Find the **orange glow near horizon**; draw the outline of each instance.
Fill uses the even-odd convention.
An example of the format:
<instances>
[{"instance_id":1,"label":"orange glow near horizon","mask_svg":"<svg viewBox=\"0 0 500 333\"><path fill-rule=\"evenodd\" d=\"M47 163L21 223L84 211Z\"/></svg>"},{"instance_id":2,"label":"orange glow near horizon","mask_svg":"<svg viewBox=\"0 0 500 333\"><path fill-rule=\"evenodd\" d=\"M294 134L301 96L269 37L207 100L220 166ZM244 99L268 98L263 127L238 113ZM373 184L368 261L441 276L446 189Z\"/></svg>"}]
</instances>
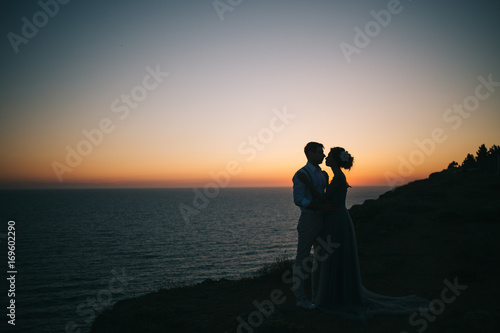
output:
<instances>
[{"instance_id":1,"label":"orange glow near horizon","mask_svg":"<svg viewBox=\"0 0 500 333\"><path fill-rule=\"evenodd\" d=\"M274 161L270 165L263 161L247 162L243 160L229 159L224 164L217 161L200 166L191 161L185 167L166 162L152 163L139 160L128 163L114 155L113 161L102 159L83 161L70 172L63 172L63 182L58 182L53 169L49 166L40 167L36 163L16 165L11 161L8 167L16 171L10 173L10 177L5 177L4 172L0 181L9 187L19 184L32 184L36 187L140 187L151 187L155 188L168 187L196 187L211 186L215 184L220 187L291 187L293 174L306 163L305 158L299 155L297 161L288 160L287 164ZM356 157L354 168L345 171L349 183L353 186L389 186L384 175L390 166L394 169L390 172L397 174L397 168L383 163L379 160L366 160L362 157ZM405 177L406 182L427 177L430 173L441 170L447 166L443 163L434 163L433 169L416 167L413 173L409 177ZM332 171L322 163L321 167L329 173L330 179L333 175Z\"/></svg>"},{"instance_id":2,"label":"orange glow near horizon","mask_svg":"<svg viewBox=\"0 0 500 333\"><path fill-rule=\"evenodd\" d=\"M223 187L291 187L293 174L306 163L302 143L295 139L290 143L278 140L260 150L254 150L251 154L243 150L238 151L238 147L249 147L246 143L247 138L243 137L242 143L232 144L215 151L204 148L203 143L188 145L195 148L187 153L182 151L183 146L169 146L157 151L154 145L144 149L135 142L126 149L121 148L113 141L96 148L88 156L84 156L76 166L67 167L66 152L61 145L46 151L33 146L28 149L11 149L11 158L3 163L0 179L0 184L8 188L19 186L24 187L75 187L201 187L214 182ZM363 139L359 137L344 144L355 158L354 167L349 171L344 171L351 186L393 186L386 175L396 176L399 185L418 179L426 178L431 173L444 169L452 161L462 162L467 153L475 153L478 145L462 141L437 144L426 154L415 144L395 146L393 151L382 150L378 151L366 145ZM60 175L63 181L59 182L53 166L54 161L65 166ZM301 129L299 123L290 125L290 136ZM488 148L496 142L493 134L486 143ZM332 171L322 162L321 166L332 177ZM324 137L319 139L324 142L336 140ZM325 155L331 146L326 146Z\"/></svg>"},{"instance_id":3,"label":"orange glow near horizon","mask_svg":"<svg viewBox=\"0 0 500 333\"><path fill-rule=\"evenodd\" d=\"M249 136L240 136L236 143L220 143L216 146L209 142L187 142L181 145L165 144L159 150L152 141L145 146L118 134L102 144L71 167L68 163L65 145L41 142L27 147L9 150L10 158L4 161L0 175L0 183L5 187L27 186L68 187L88 186L109 187L200 187L215 181L229 187L289 187L294 173L307 162L302 149L306 141L297 140L296 136L303 131L301 122L290 123L286 131L276 134L276 138L267 145L256 146L261 150L251 148ZM499 141L496 133L484 135L485 142L470 143L448 130L449 141L433 145L424 136L411 144L392 143L392 150L379 150L377 143L373 144L362 137L353 137L350 141L340 142L355 158L354 165L350 171L344 171L351 186L393 186L387 178L388 174L397 178L398 185L427 177L431 173L443 170L452 161L462 162L468 152L474 154L480 144L485 143L488 148ZM322 135L318 138L318 142L336 142L339 138ZM61 183L53 166L55 161L61 166L60 173ZM332 172L322 162L321 166L332 177ZM325 155L329 152L330 145L325 144ZM286 135L287 141L281 139L278 135ZM423 142L427 142L428 147L421 148ZM72 149L78 145L69 142Z\"/></svg>"}]
</instances>

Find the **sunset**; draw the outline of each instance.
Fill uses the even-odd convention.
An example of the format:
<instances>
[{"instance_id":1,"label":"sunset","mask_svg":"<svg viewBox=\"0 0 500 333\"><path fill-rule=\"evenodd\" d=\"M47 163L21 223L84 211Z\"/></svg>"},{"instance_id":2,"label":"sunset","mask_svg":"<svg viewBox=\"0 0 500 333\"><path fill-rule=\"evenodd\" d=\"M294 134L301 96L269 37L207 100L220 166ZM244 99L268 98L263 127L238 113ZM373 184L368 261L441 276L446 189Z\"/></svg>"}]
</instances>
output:
<instances>
[{"instance_id":1,"label":"sunset","mask_svg":"<svg viewBox=\"0 0 500 333\"><path fill-rule=\"evenodd\" d=\"M9 4L4 11L4 34L12 33L4 42L2 117L2 165L1 180L4 187L76 187L80 184L115 187L185 187L202 186L211 179L209 174L223 171L229 161L237 161L242 170L231 177L228 186L290 186L293 172L306 162L302 147L311 140L323 143L327 152L330 147L343 146L356 157L356 166L349 175L355 185L388 185L397 176L397 183L402 184L440 170L481 144L492 145L500 141L500 103L498 61L499 44L494 32L497 22L489 1L473 10L453 2L366 2L345 4L323 1L313 3L263 2L241 2L234 10L222 9L211 3L152 2L145 6L133 2L77 3L60 4L55 14L37 28L32 21L42 9L38 4ZM32 38L23 38L30 28L38 31ZM437 139L432 137L435 129L441 129ZM404 163L408 172L397 171Z\"/></svg>"},{"instance_id":2,"label":"sunset","mask_svg":"<svg viewBox=\"0 0 500 333\"><path fill-rule=\"evenodd\" d=\"M9 329L31 332L274 332L424 332L443 332L456 318L463 329L471 327L470 318L479 318L477 303L497 319L496 302L481 302L499 288L487 282L500 279L497 254L499 202L500 136L500 1L403 0L342 1L322 0L205 0L93 1L48 0L10 1L1 2L2 53L0 103L0 201L0 241L8 277L2 299ZM442 315L435 323L429 315Z\"/></svg>"}]
</instances>

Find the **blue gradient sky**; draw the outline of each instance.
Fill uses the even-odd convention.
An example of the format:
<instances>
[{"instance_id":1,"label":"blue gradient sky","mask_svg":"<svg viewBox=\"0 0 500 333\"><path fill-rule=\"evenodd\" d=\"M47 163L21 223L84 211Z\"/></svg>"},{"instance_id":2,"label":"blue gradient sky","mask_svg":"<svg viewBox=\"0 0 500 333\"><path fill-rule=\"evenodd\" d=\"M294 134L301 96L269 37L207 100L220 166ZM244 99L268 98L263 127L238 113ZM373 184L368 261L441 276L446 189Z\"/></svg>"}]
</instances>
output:
<instances>
[{"instance_id":1,"label":"blue gradient sky","mask_svg":"<svg viewBox=\"0 0 500 333\"><path fill-rule=\"evenodd\" d=\"M36 1L2 1L2 87L0 91L1 170L0 181L5 186L74 186L80 184L107 186L202 186L211 180L209 174L224 172L229 161L237 161L240 172L231 175L229 186L288 186L295 170L304 164L303 145L312 140L321 142L327 147L342 145L356 157L356 164L349 175L350 183L360 185L386 185L388 174L398 175L400 182L425 177L431 172L443 169L453 160L460 161L484 142L488 146L500 143L500 87L458 124L443 118L445 111L475 92L479 75L500 82L499 2L495 1L400 1L401 11L348 63L339 45L343 42L354 45L355 27L361 28L374 19L369 11L385 10L391 1L243 1L220 18L211 1L72 1L63 5L16 54L7 36L11 32L22 35L23 16L30 21L41 8ZM123 119L111 110L112 102L143 82L149 66L170 74ZM81 130L93 130L107 117L115 128L76 165L58 176L54 170L54 161L64 166L68 146L75 149L85 138ZM273 110L285 110L295 117L270 136L266 129L276 114ZM435 128L441 128L446 138L424 154L415 142L429 141ZM424 157L412 164L408 173L397 171L412 157ZM257 146L252 146L250 137L260 138Z\"/></svg>"}]
</instances>

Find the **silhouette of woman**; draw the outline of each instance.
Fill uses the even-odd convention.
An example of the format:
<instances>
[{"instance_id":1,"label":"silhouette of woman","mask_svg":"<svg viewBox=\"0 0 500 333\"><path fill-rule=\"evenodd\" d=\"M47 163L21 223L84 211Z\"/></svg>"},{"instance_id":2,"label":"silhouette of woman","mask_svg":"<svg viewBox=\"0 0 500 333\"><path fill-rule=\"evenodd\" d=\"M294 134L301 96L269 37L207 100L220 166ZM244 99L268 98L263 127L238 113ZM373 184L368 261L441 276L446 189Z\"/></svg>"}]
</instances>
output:
<instances>
[{"instance_id":1,"label":"silhouette of woman","mask_svg":"<svg viewBox=\"0 0 500 333\"><path fill-rule=\"evenodd\" d=\"M313 301L320 310L349 319L365 321L374 315L409 314L418 311L429 306L430 301L414 295L399 297L390 297L376 294L367 290L362 283L359 266L356 238L351 218L345 204L347 191L349 186L342 169L348 170L352 167L354 158L343 148L336 147L331 149L326 159L326 165L332 168L334 177L326 190L326 199L339 208L334 211L326 213L325 218L324 228L320 236L327 242L340 244L326 259L318 262L317 290L313 291ZM324 255L319 248L321 258Z\"/></svg>"}]
</instances>

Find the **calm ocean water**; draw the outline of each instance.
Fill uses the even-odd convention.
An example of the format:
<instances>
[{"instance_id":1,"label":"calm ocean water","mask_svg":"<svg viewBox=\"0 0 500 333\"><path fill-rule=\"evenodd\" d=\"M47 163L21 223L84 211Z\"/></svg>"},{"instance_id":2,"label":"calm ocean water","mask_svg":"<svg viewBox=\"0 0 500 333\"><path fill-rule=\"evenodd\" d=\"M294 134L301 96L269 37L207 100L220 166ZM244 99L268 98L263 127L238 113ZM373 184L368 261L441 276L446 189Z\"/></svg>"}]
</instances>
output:
<instances>
[{"instance_id":1,"label":"calm ocean water","mask_svg":"<svg viewBox=\"0 0 500 333\"><path fill-rule=\"evenodd\" d=\"M96 315L117 301L175 285L179 282L196 283L205 279L236 278L246 275L286 254L293 257L296 244L296 225L300 210L292 202L291 188L227 188L203 203L199 198L194 206L195 192L191 189L123 189L27 190L0 191L0 246L3 252L3 275L7 277L7 228L9 219L15 221L16 235L16 326L7 325L8 285L4 276L2 288L2 331L23 332L88 332ZM348 206L361 203L366 199L375 198L389 189L385 187L352 187L348 193ZM187 220L181 215L180 205L194 209Z\"/></svg>"}]
</instances>

